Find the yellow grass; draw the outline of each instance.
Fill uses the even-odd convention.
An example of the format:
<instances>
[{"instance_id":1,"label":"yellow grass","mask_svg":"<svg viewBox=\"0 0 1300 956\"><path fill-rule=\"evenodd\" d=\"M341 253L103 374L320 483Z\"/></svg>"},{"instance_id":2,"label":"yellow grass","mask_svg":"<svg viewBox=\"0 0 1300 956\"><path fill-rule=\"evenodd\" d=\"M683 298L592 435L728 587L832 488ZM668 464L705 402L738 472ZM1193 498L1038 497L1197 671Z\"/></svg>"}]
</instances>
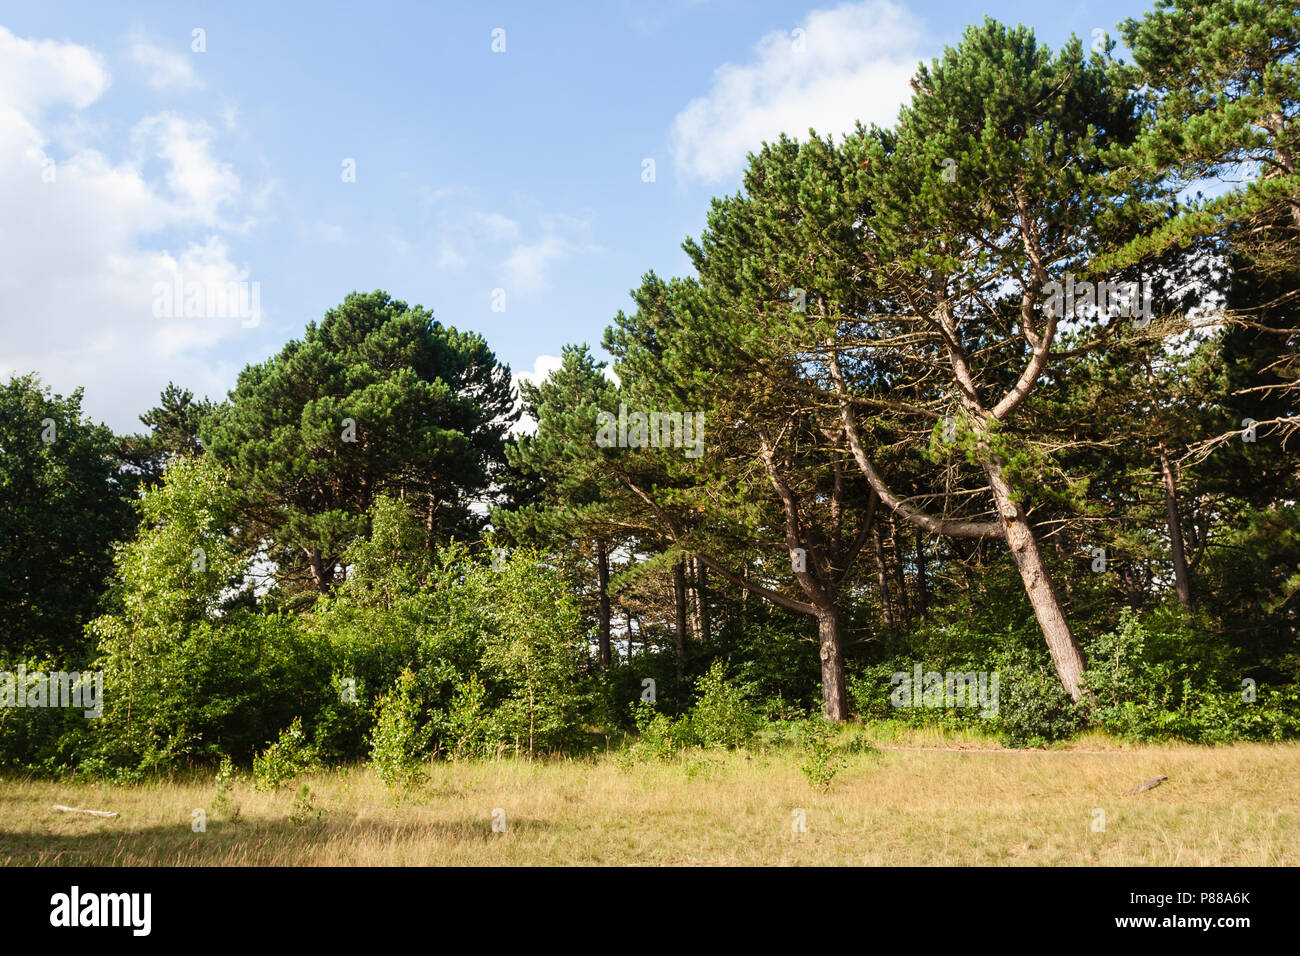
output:
<instances>
[{"instance_id":1,"label":"yellow grass","mask_svg":"<svg viewBox=\"0 0 1300 956\"><path fill-rule=\"evenodd\" d=\"M1000 751L981 741L932 732L861 731L887 747L912 748L850 755L826 794L814 789L799 770L804 755L793 749L758 752L693 752L663 763L629 765L610 752L589 760L522 760L428 765L429 781L397 804L368 766L313 774L275 793L256 793L246 779L236 783L226 812L210 809L216 789L209 774L132 785L80 784L11 777L0 781L0 864L114 865L506 865L563 864L1178 865L1300 865L1300 744L1244 744L1221 748L1120 746L1102 737L1083 738L1064 749L1040 752ZM291 820L298 788L305 781L323 815L301 824ZM58 812L53 804L119 811L113 820ZM1154 790L1132 795L1126 791L1162 773L1170 779ZM193 832L192 810L207 809L206 832ZM504 810L506 832L492 832L493 811ZM803 810L807 832L794 833L795 810ZM1104 810L1105 831L1094 832L1095 810Z\"/></svg>"}]
</instances>

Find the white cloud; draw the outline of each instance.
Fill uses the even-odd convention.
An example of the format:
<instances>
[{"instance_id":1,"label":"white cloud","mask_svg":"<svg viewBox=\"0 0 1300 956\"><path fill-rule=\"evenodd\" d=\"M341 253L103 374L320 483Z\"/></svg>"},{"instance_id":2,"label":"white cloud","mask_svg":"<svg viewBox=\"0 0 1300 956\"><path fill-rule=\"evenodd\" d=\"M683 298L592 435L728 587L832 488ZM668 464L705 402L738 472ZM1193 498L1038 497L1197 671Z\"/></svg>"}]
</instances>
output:
<instances>
[{"instance_id":1,"label":"white cloud","mask_svg":"<svg viewBox=\"0 0 1300 956\"><path fill-rule=\"evenodd\" d=\"M329 245L341 245L347 242L347 233L340 225L321 220L300 221L298 225L298 233L300 240L306 243Z\"/></svg>"},{"instance_id":2,"label":"white cloud","mask_svg":"<svg viewBox=\"0 0 1300 956\"><path fill-rule=\"evenodd\" d=\"M527 381L533 384L539 384L551 374L561 368L563 363L562 357L553 355L543 354L536 357L532 371L517 372L513 375L516 382Z\"/></svg>"},{"instance_id":3,"label":"white cloud","mask_svg":"<svg viewBox=\"0 0 1300 956\"><path fill-rule=\"evenodd\" d=\"M556 234L547 234L534 241L520 244L513 249L503 264L511 288L522 291L534 291L544 286L549 268L576 255L596 251L595 247L576 243Z\"/></svg>"},{"instance_id":4,"label":"white cloud","mask_svg":"<svg viewBox=\"0 0 1300 956\"><path fill-rule=\"evenodd\" d=\"M561 368L563 361L562 357L553 355L541 354L535 359L533 369L527 372L515 372L513 378L517 389L520 381L526 381L534 385L539 384L543 381L553 372ZM511 429L511 434L533 434L537 427L537 421L524 413Z\"/></svg>"},{"instance_id":5,"label":"white cloud","mask_svg":"<svg viewBox=\"0 0 1300 956\"><path fill-rule=\"evenodd\" d=\"M215 159L208 126L167 113L146 117L133 128L131 154L115 158L63 136L57 154L51 153L52 128L76 131L78 123L44 114L84 110L109 87L109 77L95 52L73 44L17 39L0 27L0 170L0 207L21 229L0 229L0 377L34 371L53 389L64 394L85 385L85 411L121 430L141 428L136 416L155 403L162 387L171 378L201 394L221 395L235 376L231 364L212 361L211 347L248 333L239 319L154 316L154 286L176 280L214 287L251 278L237 266L217 232L241 200L240 182L228 165Z\"/></svg>"},{"instance_id":6,"label":"white cloud","mask_svg":"<svg viewBox=\"0 0 1300 956\"><path fill-rule=\"evenodd\" d=\"M712 183L724 182L743 169L746 154L783 132L803 140L811 127L821 135L848 132L858 120L890 126L910 93L908 84L924 48L922 28L906 10L888 0L868 0L810 13L798 28L803 34L778 30L765 36L755 45L753 61L743 65L727 63L716 69L709 94L692 100L675 118L670 133L670 147L677 168L685 174Z\"/></svg>"},{"instance_id":7,"label":"white cloud","mask_svg":"<svg viewBox=\"0 0 1300 956\"><path fill-rule=\"evenodd\" d=\"M471 231L478 237L490 242L499 241L512 241L517 239L520 233L520 226L516 221L498 213L470 209L467 213Z\"/></svg>"},{"instance_id":8,"label":"white cloud","mask_svg":"<svg viewBox=\"0 0 1300 956\"><path fill-rule=\"evenodd\" d=\"M18 38L0 25L0 107L22 111L28 119L37 119L44 108L52 104L66 104L82 110L98 99L109 86L110 76L99 54L78 45L46 40L38 41Z\"/></svg>"},{"instance_id":9,"label":"white cloud","mask_svg":"<svg viewBox=\"0 0 1300 956\"><path fill-rule=\"evenodd\" d=\"M433 251L433 261L438 268L462 268L472 261L492 260L510 291L536 292L546 285L551 267L576 256L599 252L599 247L580 238L590 230L592 220L561 213L536 213L537 229L528 230L517 220L497 212L461 205L439 209L436 218L439 235ZM464 190L423 190L420 194L429 203Z\"/></svg>"},{"instance_id":10,"label":"white cloud","mask_svg":"<svg viewBox=\"0 0 1300 956\"><path fill-rule=\"evenodd\" d=\"M183 48L184 52L164 47L148 39L137 37L130 44L128 53L131 61L145 73L148 85L154 89L171 91L189 89L202 89L204 84L194 71L193 56L187 45Z\"/></svg>"},{"instance_id":11,"label":"white cloud","mask_svg":"<svg viewBox=\"0 0 1300 956\"><path fill-rule=\"evenodd\" d=\"M188 121L172 113L164 112L146 118L137 123L132 132L133 142L145 161L152 158L162 159L167 164L166 181L172 193L172 202L177 205L173 215L208 225L219 225L221 208L228 205L240 194L240 181L229 165L214 159L212 148L213 130L205 123Z\"/></svg>"},{"instance_id":12,"label":"white cloud","mask_svg":"<svg viewBox=\"0 0 1300 956\"><path fill-rule=\"evenodd\" d=\"M438 268L455 268L465 265L467 261L464 255L452 245L444 242L439 245L435 259L436 264Z\"/></svg>"}]
</instances>

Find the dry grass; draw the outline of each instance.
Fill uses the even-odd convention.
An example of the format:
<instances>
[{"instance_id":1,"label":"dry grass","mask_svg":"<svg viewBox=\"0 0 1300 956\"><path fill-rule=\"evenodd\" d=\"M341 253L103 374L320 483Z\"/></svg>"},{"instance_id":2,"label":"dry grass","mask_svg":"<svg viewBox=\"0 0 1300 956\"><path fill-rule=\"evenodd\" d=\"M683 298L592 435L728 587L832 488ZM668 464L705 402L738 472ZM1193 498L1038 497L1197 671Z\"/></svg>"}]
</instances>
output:
<instances>
[{"instance_id":1,"label":"dry grass","mask_svg":"<svg viewBox=\"0 0 1300 956\"><path fill-rule=\"evenodd\" d=\"M135 785L79 784L11 778L0 783L0 864L107 865L518 865L612 864L1131 865L1300 865L1300 744L1245 744L1228 747L1124 747L1096 736L1050 752L997 751L976 739L911 732L885 742L878 731L864 732L891 749L851 755L826 794L812 788L799 770L803 755L795 751L692 753L670 762L629 765L612 753L590 760L489 762L429 765L429 782L397 804L369 767L354 767L313 775L276 793L255 793L246 780L235 785L226 812L209 809L216 791L208 774ZM298 786L306 781L323 813L302 824L290 820ZM54 812L55 803L120 812L114 820ZM1162 786L1138 795L1126 791L1161 773L1169 778ZM190 828L194 808L208 808L206 833ZM505 810L506 831L492 832L494 809ZM791 832L796 809L805 811L806 833ZM1105 831L1093 832L1094 809L1105 810Z\"/></svg>"}]
</instances>

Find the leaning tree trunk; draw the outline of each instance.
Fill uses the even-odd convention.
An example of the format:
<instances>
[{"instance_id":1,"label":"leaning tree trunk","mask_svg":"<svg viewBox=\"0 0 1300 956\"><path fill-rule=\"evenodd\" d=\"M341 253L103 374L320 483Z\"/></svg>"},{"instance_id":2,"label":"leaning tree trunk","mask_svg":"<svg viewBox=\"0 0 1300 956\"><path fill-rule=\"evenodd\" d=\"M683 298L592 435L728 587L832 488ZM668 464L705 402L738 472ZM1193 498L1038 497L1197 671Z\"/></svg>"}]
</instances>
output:
<instances>
[{"instance_id":1,"label":"leaning tree trunk","mask_svg":"<svg viewBox=\"0 0 1300 956\"><path fill-rule=\"evenodd\" d=\"M1176 593L1181 604L1189 612L1192 608L1192 599L1189 573L1185 555L1184 542L1178 505L1175 477L1164 443L1159 446L1159 457L1165 493Z\"/></svg>"},{"instance_id":2,"label":"leaning tree trunk","mask_svg":"<svg viewBox=\"0 0 1300 956\"><path fill-rule=\"evenodd\" d=\"M611 637L611 608L608 590L609 580L609 570L608 553L604 541L598 541L597 546L598 593L598 642L601 665L605 668L610 667L612 662Z\"/></svg>"},{"instance_id":3,"label":"leaning tree trunk","mask_svg":"<svg viewBox=\"0 0 1300 956\"><path fill-rule=\"evenodd\" d=\"M991 462L984 465L995 503L1003 525L1005 537L1021 575L1025 590L1045 639L1061 684L1073 700L1079 700L1082 695L1081 680L1084 668L1081 654L1062 609L1051 578L1024 510L1016 500L999 463Z\"/></svg>"},{"instance_id":4,"label":"leaning tree trunk","mask_svg":"<svg viewBox=\"0 0 1300 956\"><path fill-rule=\"evenodd\" d=\"M841 722L847 719L848 712L844 663L841 642L839 612L838 607L818 608L817 615L819 637L823 699L823 715L828 721Z\"/></svg>"}]
</instances>

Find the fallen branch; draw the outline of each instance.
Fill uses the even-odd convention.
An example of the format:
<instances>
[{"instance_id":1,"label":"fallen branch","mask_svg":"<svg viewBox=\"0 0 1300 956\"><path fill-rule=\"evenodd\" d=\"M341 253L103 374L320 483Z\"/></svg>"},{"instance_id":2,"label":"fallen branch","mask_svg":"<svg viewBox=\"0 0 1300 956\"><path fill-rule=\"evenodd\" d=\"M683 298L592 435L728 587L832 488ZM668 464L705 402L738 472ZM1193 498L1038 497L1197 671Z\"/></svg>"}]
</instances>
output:
<instances>
[{"instance_id":1,"label":"fallen branch","mask_svg":"<svg viewBox=\"0 0 1300 956\"><path fill-rule=\"evenodd\" d=\"M65 812L86 814L105 817L116 817L120 815L117 812L74 808L62 805L54 805L52 809Z\"/></svg>"},{"instance_id":2,"label":"fallen branch","mask_svg":"<svg viewBox=\"0 0 1300 956\"><path fill-rule=\"evenodd\" d=\"M1131 789L1128 793L1138 793L1155 788L1169 778L1165 775L1160 775L1135 788Z\"/></svg>"}]
</instances>

